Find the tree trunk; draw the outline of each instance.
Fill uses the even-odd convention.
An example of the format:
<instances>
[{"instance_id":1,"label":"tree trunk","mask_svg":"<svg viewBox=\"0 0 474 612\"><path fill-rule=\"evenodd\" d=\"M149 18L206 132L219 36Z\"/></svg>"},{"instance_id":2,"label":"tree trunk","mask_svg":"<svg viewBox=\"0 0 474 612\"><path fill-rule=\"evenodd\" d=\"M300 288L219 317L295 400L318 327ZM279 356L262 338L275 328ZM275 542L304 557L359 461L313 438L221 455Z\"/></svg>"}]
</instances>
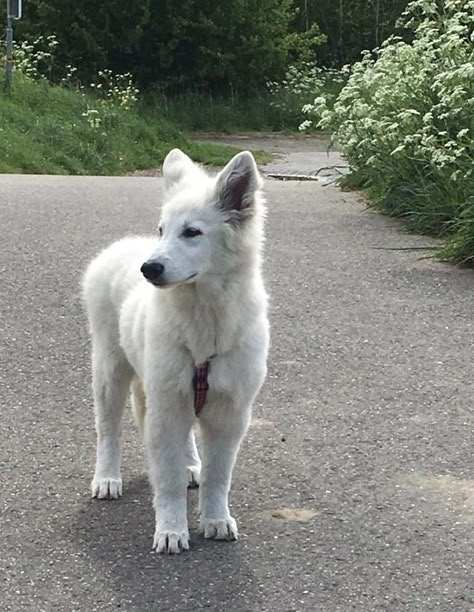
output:
<instances>
[{"instance_id":1,"label":"tree trunk","mask_svg":"<svg viewBox=\"0 0 474 612\"><path fill-rule=\"evenodd\" d=\"M339 0L339 25L338 48L338 60L340 65L344 64L343 59L343 35L344 13L343 0Z\"/></svg>"},{"instance_id":2,"label":"tree trunk","mask_svg":"<svg viewBox=\"0 0 474 612\"><path fill-rule=\"evenodd\" d=\"M380 0L376 0L375 5L375 47L379 47L381 41L380 40Z\"/></svg>"}]
</instances>

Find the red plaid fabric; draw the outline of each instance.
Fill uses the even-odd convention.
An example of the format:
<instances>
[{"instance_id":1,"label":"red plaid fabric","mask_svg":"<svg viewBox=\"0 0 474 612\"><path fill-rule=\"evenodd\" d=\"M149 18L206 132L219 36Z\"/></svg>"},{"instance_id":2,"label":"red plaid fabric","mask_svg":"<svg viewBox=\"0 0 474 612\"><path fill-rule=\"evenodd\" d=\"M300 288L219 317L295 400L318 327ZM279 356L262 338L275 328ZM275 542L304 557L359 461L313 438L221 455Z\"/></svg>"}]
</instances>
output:
<instances>
[{"instance_id":1,"label":"red plaid fabric","mask_svg":"<svg viewBox=\"0 0 474 612\"><path fill-rule=\"evenodd\" d=\"M205 404L209 387L208 383L209 361L196 365L194 371L193 383L194 393L194 408L196 416L199 416Z\"/></svg>"}]
</instances>

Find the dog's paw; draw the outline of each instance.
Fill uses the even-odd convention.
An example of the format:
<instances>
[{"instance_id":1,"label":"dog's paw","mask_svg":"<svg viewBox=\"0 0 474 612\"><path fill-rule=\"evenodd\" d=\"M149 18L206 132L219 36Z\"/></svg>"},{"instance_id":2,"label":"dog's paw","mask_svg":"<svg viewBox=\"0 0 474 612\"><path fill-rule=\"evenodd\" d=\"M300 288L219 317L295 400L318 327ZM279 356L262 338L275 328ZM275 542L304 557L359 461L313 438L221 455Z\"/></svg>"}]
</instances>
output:
<instances>
[{"instance_id":1,"label":"dog's paw","mask_svg":"<svg viewBox=\"0 0 474 612\"><path fill-rule=\"evenodd\" d=\"M233 541L238 540L238 530L236 522L233 517L230 516L226 519L217 519L200 517L200 531L204 536L206 538L211 539Z\"/></svg>"},{"instance_id":2,"label":"dog's paw","mask_svg":"<svg viewBox=\"0 0 474 612\"><path fill-rule=\"evenodd\" d=\"M169 554L178 554L183 550L189 550L189 536L187 530L180 531L180 532L168 530L159 530L157 529L154 534L153 549L156 553Z\"/></svg>"},{"instance_id":3,"label":"dog's paw","mask_svg":"<svg viewBox=\"0 0 474 612\"><path fill-rule=\"evenodd\" d=\"M200 482L200 472L201 470L200 466L192 465L194 466L189 466L186 468L187 472L188 482L188 487L190 488L194 488L199 486Z\"/></svg>"},{"instance_id":4,"label":"dog's paw","mask_svg":"<svg viewBox=\"0 0 474 612\"><path fill-rule=\"evenodd\" d=\"M93 498L104 499L116 499L122 495L122 482L121 478L116 479L108 478L98 478L94 477L91 484L91 493Z\"/></svg>"}]
</instances>

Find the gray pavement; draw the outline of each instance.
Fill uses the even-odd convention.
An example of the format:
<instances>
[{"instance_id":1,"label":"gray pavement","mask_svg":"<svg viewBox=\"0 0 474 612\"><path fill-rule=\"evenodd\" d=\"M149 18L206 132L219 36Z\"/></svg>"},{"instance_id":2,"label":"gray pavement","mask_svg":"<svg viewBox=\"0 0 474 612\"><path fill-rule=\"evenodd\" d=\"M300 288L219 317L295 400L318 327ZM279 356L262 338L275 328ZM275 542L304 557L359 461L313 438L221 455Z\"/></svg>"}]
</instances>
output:
<instances>
[{"instance_id":1,"label":"gray pavement","mask_svg":"<svg viewBox=\"0 0 474 612\"><path fill-rule=\"evenodd\" d=\"M0 389L0 468L3 482L0 491L0 607L2 611L78 610L261 612L281 611L362 612L466 612L474 610L473 341L473 273L421 258L424 252L387 249L429 245L431 240L399 232L397 223L365 210L356 195L312 182L267 181L268 213L265 272L271 299L272 344L268 379L255 408L255 417L235 470L232 503L243 537L235 544L203 541L196 531L196 491L190 491L191 552L168 558L151 553L153 516L141 445L129 414L124 427L124 498L112 503L88 499L94 459L94 437L86 324L81 306L79 280L86 263L103 245L126 234L152 231L158 218L160 178L91 178L0 176Z\"/></svg>"}]
</instances>

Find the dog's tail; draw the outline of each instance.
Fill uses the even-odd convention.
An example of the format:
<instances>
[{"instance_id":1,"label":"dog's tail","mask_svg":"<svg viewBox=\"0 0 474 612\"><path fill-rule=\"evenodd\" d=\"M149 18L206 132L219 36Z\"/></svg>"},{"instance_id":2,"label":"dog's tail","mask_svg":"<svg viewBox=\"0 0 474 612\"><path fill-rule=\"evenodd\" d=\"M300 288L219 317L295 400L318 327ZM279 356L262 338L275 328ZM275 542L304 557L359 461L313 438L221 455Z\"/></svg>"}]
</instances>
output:
<instances>
[{"instance_id":1,"label":"dog's tail","mask_svg":"<svg viewBox=\"0 0 474 612\"><path fill-rule=\"evenodd\" d=\"M144 423L146 411L146 398L142 383L136 375L131 382L131 404L134 417L142 437L144 433Z\"/></svg>"}]
</instances>

